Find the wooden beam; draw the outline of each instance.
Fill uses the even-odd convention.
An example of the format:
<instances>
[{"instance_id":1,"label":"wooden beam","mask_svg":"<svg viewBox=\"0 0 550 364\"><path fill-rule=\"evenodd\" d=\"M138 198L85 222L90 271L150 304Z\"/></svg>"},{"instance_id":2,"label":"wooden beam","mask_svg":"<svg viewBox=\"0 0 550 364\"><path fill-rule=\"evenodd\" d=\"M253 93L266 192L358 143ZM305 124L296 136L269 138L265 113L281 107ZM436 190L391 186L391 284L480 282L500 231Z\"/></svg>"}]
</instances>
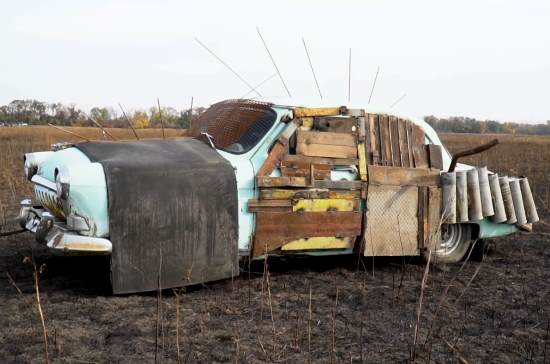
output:
<instances>
[{"instance_id":1,"label":"wooden beam","mask_svg":"<svg viewBox=\"0 0 550 364\"><path fill-rule=\"evenodd\" d=\"M407 121L403 119L398 119L399 139L399 145L401 161L401 167L413 167L410 162L408 149L407 126Z\"/></svg>"},{"instance_id":2,"label":"wooden beam","mask_svg":"<svg viewBox=\"0 0 550 364\"><path fill-rule=\"evenodd\" d=\"M399 139L399 129L398 120L396 117L390 116L389 123L390 121L390 132L392 163L393 166L401 166L401 157Z\"/></svg>"},{"instance_id":3,"label":"wooden beam","mask_svg":"<svg viewBox=\"0 0 550 364\"><path fill-rule=\"evenodd\" d=\"M362 181L351 181L343 180L337 181L323 180L318 181L314 181L313 187L318 188L336 189L351 190L361 190L363 183Z\"/></svg>"},{"instance_id":4,"label":"wooden beam","mask_svg":"<svg viewBox=\"0 0 550 364\"><path fill-rule=\"evenodd\" d=\"M271 188L267 189L265 188L260 191L260 196L261 200L276 199L288 200L295 199L356 199L360 197L359 191L355 190L345 191L339 190L317 189L285 189Z\"/></svg>"},{"instance_id":5,"label":"wooden beam","mask_svg":"<svg viewBox=\"0 0 550 364\"><path fill-rule=\"evenodd\" d=\"M288 145L284 144L279 141L277 141L268 156L261 168L258 170L257 175L259 177L265 176L269 176L273 171L279 164L281 160L288 151Z\"/></svg>"},{"instance_id":6,"label":"wooden beam","mask_svg":"<svg viewBox=\"0 0 550 364\"><path fill-rule=\"evenodd\" d=\"M369 184L381 185L404 186L440 186L440 176L439 171L435 170L399 167L368 166Z\"/></svg>"},{"instance_id":7,"label":"wooden beam","mask_svg":"<svg viewBox=\"0 0 550 364\"><path fill-rule=\"evenodd\" d=\"M308 178L302 177L279 177L257 176L257 185L260 187L278 187L282 186L301 187L307 187L309 184Z\"/></svg>"},{"instance_id":8,"label":"wooden beam","mask_svg":"<svg viewBox=\"0 0 550 364\"><path fill-rule=\"evenodd\" d=\"M426 153L424 146L425 142L425 137L424 132L418 125L413 125L412 130L413 148L414 164L416 168L428 168L428 165Z\"/></svg>"},{"instance_id":9,"label":"wooden beam","mask_svg":"<svg viewBox=\"0 0 550 364\"><path fill-rule=\"evenodd\" d=\"M311 164L325 164L333 166L341 166L358 165L358 158L331 158L317 157L298 155L294 155L288 154L283 157L283 162L303 162Z\"/></svg>"},{"instance_id":10,"label":"wooden beam","mask_svg":"<svg viewBox=\"0 0 550 364\"><path fill-rule=\"evenodd\" d=\"M347 109L344 105L339 107L321 108L314 108L296 107L292 110L295 118L309 117L322 116L329 116L344 115L347 113Z\"/></svg>"}]
</instances>

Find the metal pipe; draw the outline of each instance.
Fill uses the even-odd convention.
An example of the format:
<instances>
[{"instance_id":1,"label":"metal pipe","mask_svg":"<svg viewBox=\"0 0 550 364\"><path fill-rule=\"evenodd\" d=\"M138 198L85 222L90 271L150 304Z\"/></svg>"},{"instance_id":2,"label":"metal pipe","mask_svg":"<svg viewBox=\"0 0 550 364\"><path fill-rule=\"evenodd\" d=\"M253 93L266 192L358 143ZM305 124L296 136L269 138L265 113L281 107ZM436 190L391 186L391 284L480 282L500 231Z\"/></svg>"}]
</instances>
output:
<instances>
[{"instance_id":1,"label":"metal pipe","mask_svg":"<svg viewBox=\"0 0 550 364\"><path fill-rule=\"evenodd\" d=\"M528 223L538 222L539 218L532 194L530 186L527 178L521 178L519 181L523 199L524 206Z\"/></svg>"},{"instance_id":2,"label":"metal pipe","mask_svg":"<svg viewBox=\"0 0 550 364\"><path fill-rule=\"evenodd\" d=\"M467 171L456 171L456 194L457 214L457 218L458 222L465 222L469 221L468 208L468 202L467 179Z\"/></svg>"},{"instance_id":3,"label":"metal pipe","mask_svg":"<svg viewBox=\"0 0 550 364\"><path fill-rule=\"evenodd\" d=\"M459 152L454 154L452 158L450 166L448 171L452 173L455 169L457 162L459 158L476 154L480 153L489 149L493 147L498 144L498 139L494 139L487 143L474 148Z\"/></svg>"},{"instance_id":4,"label":"metal pipe","mask_svg":"<svg viewBox=\"0 0 550 364\"><path fill-rule=\"evenodd\" d=\"M508 177L504 176L505 177L499 177L499 182L507 219L506 222L508 224L516 224L517 220L513 201Z\"/></svg>"},{"instance_id":5,"label":"metal pipe","mask_svg":"<svg viewBox=\"0 0 550 364\"><path fill-rule=\"evenodd\" d=\"M491 219L492 222L497 223L501 223L506 221L507 219L505 208L501 191L498 174L493 174L488 176L492 199L494 204L494 214Z\"/></svg>"},{"instance_id":6,"label":"metal pipe","mask_svg":"<svg viewBox=\"0 0 550 364\"><path fill-rule=\"evenodd\" d=\"M448 172L441 175L442 188L443 200L443 221L446 223L456 223L456 174L453 172Z\"/></svg>"},{"instance_id":7,"label":"metal pipe","mask_svg":"<svg viewBox=\"0 0 550 364\"><path fill-rule=\"evenodd\" d=\"M515 178L509 179L511 193L514 205L517 220L516 225L521 226L527 224L527 220L525 210L523 203L523 199L520 186L519 179Z\"/></svg>"},{"instance_id":8,"label":"metal pipe","mask_svg":"<svg viewBox=\"0 0 550 364\"><path fill-rule=\"evenodd\" d=\"M493 216L494 212L493 203L489 183L487 166L483 167L477 167L478 172L479 186L481 199L482 209L483 216L486 217Z\"/></svg>"},{"instance_id":9,"label":"metal pipe","mask_svg":"<svg viewBox=\"0 0 550 364\"><path fill-rule=\"evenodd\" d=\"M481 200L479 185L478 173L477 169L467 170L467 190L469 202L469 217L471 221L475 221L484 219L483 218Z\"/></svg>"}]
</instances>

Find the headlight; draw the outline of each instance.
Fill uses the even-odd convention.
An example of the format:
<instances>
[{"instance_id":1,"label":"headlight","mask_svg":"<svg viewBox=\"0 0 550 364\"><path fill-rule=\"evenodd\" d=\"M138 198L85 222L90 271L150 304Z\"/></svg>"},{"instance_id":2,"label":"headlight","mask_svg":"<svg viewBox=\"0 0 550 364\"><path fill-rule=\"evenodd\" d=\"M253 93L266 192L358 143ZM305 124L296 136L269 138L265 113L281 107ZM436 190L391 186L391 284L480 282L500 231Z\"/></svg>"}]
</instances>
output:
<instances>
[{"instance_id":1,"label":"headlight","mask_svg":"<svg viewBox=\"0 0 550 364\"><path fill-rule=\"evenodd\" d=\"M58 168L58 172L56 176L56 187L57 197L63 200L67 200L69 195L70 186L70 182L69 175L67 168L63 167L59 169Z\"/></svg>"}]
</instances>

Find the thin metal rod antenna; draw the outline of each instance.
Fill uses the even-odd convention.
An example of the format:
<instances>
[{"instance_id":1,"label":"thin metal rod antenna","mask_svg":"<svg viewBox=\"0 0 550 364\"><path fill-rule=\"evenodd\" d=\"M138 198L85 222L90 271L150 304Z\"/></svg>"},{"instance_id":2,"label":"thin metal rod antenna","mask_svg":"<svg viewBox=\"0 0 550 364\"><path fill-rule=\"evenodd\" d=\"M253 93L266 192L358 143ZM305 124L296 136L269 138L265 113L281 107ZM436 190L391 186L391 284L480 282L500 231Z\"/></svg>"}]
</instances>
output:
<instances>
[{"instance_id":1,"label":"thin metal rod antenna","mask_svg":"<svg viewBox=\"0 0 550 364\"><path fill-rule=\"evenodd\" d=\"M349 48L348 71L348 102L350 101L351 97L351 60L352 52L351 48Z\"/></svg>"},{"instance_id":2,"label":"thin metal rod antenna","mask_svg":"<svg viewBox=\"0 0 550 364\"><path fill-rule=\"evenodd\" d=\"M372 97L373 93L377 80L379 73L380 67L378 66L377 70L373 83L370 94L368 102L368 104L370 104Z\"/></svg>"},{"instance_id":3,"label":"thin metal rod antenna","mask_svg":"<svg viewBox=\"0 0 550 364\"><path fill-rule=\"evenodd\" d=\"M304 37L302 37L302 40L304 48L309 64L311 70L313 75L314 79L320 98L322 99L322 95L321 91L312 63L306 44Z\"/></svg>"},{"instance_id":4,"label":"thin metal rod antenna","mask_svg":"<svg viewBox=\"0 0 550 364\"><path fill-rule=\"evenodd\" d=\"M90 116L88 116L90 120L106 134L114 141L118 140L111 134L98 122L92 117Z\"/></svg>"},{"instance_id":5,"label":"thin metal rod antenna","mask_svg":"<svg viewBox=\"0 0 550 364\"><path fill-rule=\"evenodd\" d=\"M218 56L203 43L196 37L195 38L196 42L200 45L208 52L213 56L223 65L230 71L242 82L246 85L252 90L254 90L258 96L262 97L262 95L253 88L249 82L248 82L242 77L231 67Z\"/></svg>"},{"instance_id":6,"label":"thin metal rod antenna","mask_svg":"<svg viewBox=\"0 0 550 364\"><path fill-rule=\"evenodd\" d=\"M407 95L405 92L401 97L400 97L392 104L391 104L390 108L393 108L395 106L404 99Z\"/></svg>"},{"instance_id":7,"label":"thin metal rod antenna","mask_svg":"<svg viewBox=\"0 0 550 364\"><path fill-rule=\"evenodd\" d=\"M125 119L132 130L134 135L135 135L136 139L136 140L140 140L140 139L132 123L126 114L125 111L120 103L118 104L122 112Z\"/></svg>"},{"instance_id":8,"label":"thin metal rod antenna","mask_svg":"<svg viewBox=\"0 0 550 364\"><path fill-rule=\"evenodd\" d=\"M46 124L56 129L58 129L66 133L73 135L82 139L86 141L90 142L90 139L87 138L81 135L63 128L52 124L50 123Z\"/></svg>"},{"instance_id":9,"label":"thin metal rod antenna","mask_svg":"<svg viewBox=\"0 0 550 364\"><path fill-rule=\"evenodd\" d=\"M161 108L159 98L157 98L158 109L159 111L159 116L161 124L162 134L164 140L165 138L164 122L163 121Z\"/></svg>"},{"instance_id":10,"label":"thin metal rod antenna","mask_svg":"<svg viewBox=\"0 0 550 364\"><path fill-rule=\"evenodd\" d=\"M256 26L256 29L259 36L264 46L279 77L289 97L292 97L290 92L280 72L272 55L262 35L258 26Z\"/></svg>"},{"instance_id":11,"label":"thin metal rod antenna","mask_svg":"<svg viewBox=\"0 0 550 364\"><path fill-rule=\"evenodd\" d=\"M254 90L257 89L273 78L277 76L277 73L275 73L273 74L264 80L254 87ZM249 95L253 90L250 90L245 94L240 97L240 99L242 99Z\"/></svg>"}]
</instances>

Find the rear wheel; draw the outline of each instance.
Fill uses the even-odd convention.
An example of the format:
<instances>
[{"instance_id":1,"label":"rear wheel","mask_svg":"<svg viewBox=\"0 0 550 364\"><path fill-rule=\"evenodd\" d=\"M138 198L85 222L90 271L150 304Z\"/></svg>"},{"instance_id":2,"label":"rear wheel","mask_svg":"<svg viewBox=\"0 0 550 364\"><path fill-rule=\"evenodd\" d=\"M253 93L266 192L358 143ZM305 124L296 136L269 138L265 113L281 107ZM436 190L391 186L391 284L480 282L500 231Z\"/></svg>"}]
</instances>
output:
<instances>
[{"instance_id":1,"label":"rear wheel","mask_svg":"<svg viewBox=\"0 0 550 364\"><path fill-rule=\"evenodd\" d=\"M465 257L469 250L472 240L472 226L469 224L443 224L441 228L441 241L434 251L432 251L432 261L436 263L455 263L460 261ZM424 253L426 259L429 252Z\"/></svg>"}]
</instances>

